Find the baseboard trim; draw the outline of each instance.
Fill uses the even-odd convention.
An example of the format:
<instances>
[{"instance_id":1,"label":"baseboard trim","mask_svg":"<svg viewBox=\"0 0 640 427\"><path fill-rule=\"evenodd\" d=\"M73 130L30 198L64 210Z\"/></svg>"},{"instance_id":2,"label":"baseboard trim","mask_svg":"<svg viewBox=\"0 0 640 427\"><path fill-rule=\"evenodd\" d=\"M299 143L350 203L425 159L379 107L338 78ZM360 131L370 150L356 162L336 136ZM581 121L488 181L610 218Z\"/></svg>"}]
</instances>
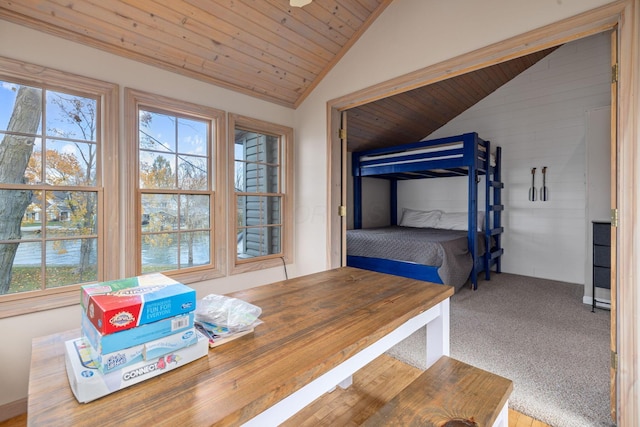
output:
<instances>
[{"instance_id":1,"label":"baseboard trim","mask_svg":"<svg viewBox=\"0 0 640 427\"><path fill-rule=\"evenodd\" d=\"M0 406L0 422L7 420L26 413L28 408L28 401L26 397L16 401L5 404Z\"/></svg>"}]
</instances>

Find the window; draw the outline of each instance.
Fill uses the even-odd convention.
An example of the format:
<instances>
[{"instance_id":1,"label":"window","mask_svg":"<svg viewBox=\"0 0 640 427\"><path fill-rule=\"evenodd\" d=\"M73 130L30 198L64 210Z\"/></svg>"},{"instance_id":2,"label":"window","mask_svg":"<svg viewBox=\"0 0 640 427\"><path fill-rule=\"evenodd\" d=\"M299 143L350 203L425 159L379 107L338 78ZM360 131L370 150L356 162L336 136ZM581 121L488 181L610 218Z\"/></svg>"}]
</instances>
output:
<instances>
[{"instance_id":1,"label":"window","mask_svg":"<svg viewBox=\"0 0 640 427\"><path fill-rule=\"evenodd\" d=\"M116 185L117 167L112 160L117 146L113 130L118 86L2 58L0 62L0 219L0 316L39 310L41 301L49 307L76 303L78 284L115 278L118 270L118 261L110 265L104 262L106 252L114 249L116 237L105 235L105 227L118 227ZM57 293L56 303L42 299ZM107 215L104 208L108 204L116 213Z\"/></svg>"},{"instance_id":2,"label":"window","mask_svg":"<svg viewBox=\"0 0 640 427\"><path fill-rule=\"evenodd\" d=\"M230 191L233 196L230 213L231 223L229 229L234 231L235 245L231 245L230 259L234 260L232 271L236 273L279 265L292 262L293 249L292 228L293 185L292 156L292 129L236 115L230 115L230 128L232 132L228 140L233 141L233 149L229 152L232 175L230 179L232 187Z\"/></svg>"},{"instance_id":3,"label":"window","mask_svg":"<svg viewBox=\"0 0 640 427\"><path fill-rule=\"evenodd\" d=\"M224 239L224 230L219 225L223 200L215 191L220 181L218 171L223 169L214 163L223 157L216 151L221 149L220 135L224 135L223 122L224 115L221 111L127 89L127 127L131 132L132 149L130 167L135 168L130 175L136 178L132 185L136 190L130 213L135 222L135 244L129 245L137 250L125 258L132 260L127 267L130 276L153 272L162 272L186 283L222 275L223 267L216 249Z\"/></svg>"},{"instance_id":4,"label":"window","mask_svg":"<svg viewBox=\"0 0 640 427\"><path fill-rule=\"evenodd\" d=\"M112 280L152 272L162 272L186 284L224 276L228 266L234 274L293 262L293 129L235 115L229 115L230 131L226 145L225 112L131 89L125 89L125 143L118 144L118 85L108 83L0 57L0 318L76 304L81 283Z\"/></svg>"}]
</instances>

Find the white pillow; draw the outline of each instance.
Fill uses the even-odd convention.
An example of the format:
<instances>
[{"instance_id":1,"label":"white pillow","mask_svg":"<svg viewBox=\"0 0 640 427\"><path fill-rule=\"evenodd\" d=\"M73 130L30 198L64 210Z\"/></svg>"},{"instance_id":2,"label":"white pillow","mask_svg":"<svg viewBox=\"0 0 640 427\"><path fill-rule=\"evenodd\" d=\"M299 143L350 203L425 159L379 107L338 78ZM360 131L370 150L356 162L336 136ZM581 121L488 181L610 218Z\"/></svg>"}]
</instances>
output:
<instances>
[{"instance_id":1,"label":"white pillow","mask_svg":"<svg viewBox=\"0 0 640 427\"><path fill-rule=\"evenodd\" d=\"M485 230L485 212L483 211L478 211L477 216L477 230L481 232Z\"/></svg>"},{"instance_id":2,"label":"white pillow","mask_svg":"<svg viewBox=\"0 0 640 427\"><path fill-rule=\"evenodd\" d=\"M437 224L434 228L466 231L468 228L468 212L442 212ZM485 211L479 211L477 217L477 231L484 231L484 221Z\"/></svg>"},{"instance_id":3,"label":"white pillow","mask_svg":"<svg viewBox=\"0 0 640 427\"><path fill-rule=\"evenodd\" d=\"M443 212L438 210L428 211L423 211L404 208L401 220L399 225L408 227L429 228L435 228L442 213Z\"/></svg>"}]
</instances>

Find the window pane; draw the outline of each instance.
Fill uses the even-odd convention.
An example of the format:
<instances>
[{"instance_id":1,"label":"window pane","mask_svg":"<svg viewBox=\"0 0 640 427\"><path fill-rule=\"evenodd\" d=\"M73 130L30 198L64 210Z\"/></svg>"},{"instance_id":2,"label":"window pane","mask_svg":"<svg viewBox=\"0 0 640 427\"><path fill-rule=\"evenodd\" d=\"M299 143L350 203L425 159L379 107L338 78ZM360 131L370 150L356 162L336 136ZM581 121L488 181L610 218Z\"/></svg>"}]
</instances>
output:
<instances>
[{"instance_id":1,"label":"window pane","mask_svg":"<svg viewBox=\"0 0 640 427\"><path fill-rule=\"evenodd\" d=\"M245 192L246 187L245 182L245 162L234 161L234 187L236 192Z\"/></svg>"},{"instance_id":2,"label":"window pane","mask_svg":"<svg viewBox=\"0 0 640 427\"><path fill-rule=\"evenodd\" d=\"M281 223L281 196L238 196L238 213L240 217L239 225L244 225L248 226L277 224Z\"/></svg>"},{"instance_id":3,"label":"window pane","mask_svg":"<svg viewBox=\"0 0 640 427\"><path fill-rule=\"evenodd\" d=\"M178 159L178 187L184 190L208 190L208 174L207 159L202 157L180 155Z\"/></svg>"},{"instance_id":4,"label":"window pane","mask_svg":"<svg viewBox=\"0 0 640 427\"><path fill-rule=\"evenodd\" d=\"M97 146L92 143L86 143L62 141L58 140L47 140L46 165L46 182L51 185L80 186L96 186L96 166Z\"/></svg>"},{"instance_id":5,"label":"window pane","mask_svg":"<svg viewBox=\"0 0 640 427\"><path fill-rule=\"evenodd\" d=\"M199 232L181 233L180 256L180 267L183 268L210 264L210 243L209 232Z\"/></svg>"},{"instance_id":6,"label":"window pane","mask_svg":"<svg viewBox=\"0 0 640 427\"><path fill-rule=\"evenodd\" d=\"M28 160L27 166L24 172L24 183L27 184L37 185L42 184L43 180L42 161L42 140L39 138L35 138L33 142L33 149ZM11 181L7 180L6 182L20 183L22 181ZM0 170L4 167L0 164ZM18 174L10 174L14 177ZM4 176L4 173L0 174Z\"/></svg>"},{"instance_id":7,"label":"window pane","mask_svg":"<svg viewBox=\"0 0 640 427\"><path fill-rule=\"evenodd\" d=\"M250 227L243 229L243 231L238 237L238 251L237 255L239 259L245 259L255 257L277 254L281 253L281 227Z\"/></svg>"},{"instance_id":8,"label":"window pane","mask_svg":"<svg viewBox=\"0 0 640 427\"><path fill-rule=\"evenodd\" d=\"M252 193L275 193L279 192L279 167L259 163L241 162L235 161L235 173L234 177L236 184L236 191Z\"/></svg>"},{"instance_id":9,"label":"window pane","mask_svg":"<svg viewBox=\"0 0 640 427\"><path fill-rule=\"evenodd\" d=\"M191 119L179 118L178 121L178 152L185 154L208 156L208 127L206 122Z\"/></svg>"},{"instance_id":10,"label":"window pane","mask_svg":"<svg viewBox=\"0 0 640 427\"><path fill-rule=\"evenodd\" d=\"M18 245L12 244L0 244L0 252L1 256L6 257L15 251L15 259L14 257L11 273L11 282L7 293L11 293L37 290L41 289L42 278L41 269L42 246L40 242L23 242ZM29 238L34 236L23 235L24 238Z\"/></svg>"},{"instance_id":11,"label":"window pane","mask_svg":"<svg viewBox=\"0 0 640 427\"><path fill-rule=\"evenodd\" d=\"M0 133L0 143L4 148L2 162L0 166L0 183L32 183L41 181L41 175L35 176L27 171L29 165L36 169L37 165L31 165L31 155L40 140L37 136L41 128L42 108L42 89L16 85L5 82L0 82L0 130L6 130L8 133ZM15 135L10 132L18 132L27 135Z\"/></svg>"},{"instance_id":12,"label":"window pane","mask_svg":"<svg viewBox=\"0 0 640 427\"><path fill-rule=\"evenodd\" d=\"M32 191L30 202L25 211L20 227L22 239L41 238L40 234L42 230L42 222L44 218L42 214L43 210L42 205L42 191ZM3 191L0 191L0 206L2 206L2 195ZM9 190L3 190L8 192Z\"/></svg>"},{"instance_id":13,"label":"window pane","mask_svg":"<svg viewBox=\"0 0 640 427\"><path fill-rule=\"evenodd\" d=\"M71 191L61 192L55 192L47 191L47 218L46 237L59 237L97 235L96 213L97 211L97 194L93 192L77 192Z\"/></svg>"},{"instance_id":14,"label":"window pane","mask_svg":"<svg viewBox=\"0 0 640 427\"><path fill-rule=\"evenodd\" d=\"M54 240L46 242L46 282L48 288L91 281L97 281L97 239L93 238L89 239Z\"/></svg>"},{"instance_id":15,"label":"window pane","mask_svg":"<svg viewBox=\"0 0 640 427\"><path fill-rule=\"evenodd\" d=\"M142 271L143 273L173 270L178 268L177 260L178 244L177 234L171 233L160 233L144 235L142 239Z\"/></svg>"},{"instance_id":16,"label":"window pane","mask_svg":"<svg viewBox=\"0 0 640 427\"><path fill-rule=\"evenodd\" d=\"M19 132L34 135L41 135L42 101L42 89L20 85L0 80L0 130L12 132Z\"/></svg>"},{"instance_id":17,"label":"window pane","mask_svg":"<svg viewBox=\"0 0 640 427\"><path fill-rule=\"evenodd\" d=\"M20 226L25 217L25 213L28 207L33 201L33 192L28 190L0 190L0 241L5 240L12 240L20 238Z\"/></svg>"},{"instance_id":18,"label":"window pane","mask_svg":"<svg viewBox=\"0 0 640 427\"><path fill-rule=\"evenodd\" d=\"M140 149L160 151L174 153L176 152L176 121L175 117L149 111L139 110L139 145Z\"/></svg>"},{"instance_id":19,"label":"window pane","mask_svg":"<svg viewBox=\"0 0 640 427\"><path fill-rule=\"evenodd\" d=\"M175 189L176 185L175 172L176 168L174 155L170 155L152 152L140 151L140 158L139 172L140 176L140 187L152 189Z\"/></svg>"},{"instance_id":20,"label":"window pane","mask_svg":"<svg viewBox=\"0 0 640 427\"><path fill-rule=\"evenodd\" d=\"M181 229L205 229L210 227L210 197L207 195L182 195L180 198L180 205L181 209L180 213L181 223Z\"/></svg>"},{"instance_id":21,"label":"window pane","mask_svg":"<svg viewBox=\"0 0 640 427\"><path fill-rule=\"evenodd\" d=\"M96 141L97 111L97 100L58 92L48 91L46 95L46 134L50 136L81 140L86 141Z\"/></svg>"},{"instance_id":22,"label":"window pane","mask_svg":"<svg viewBox=\"0 0 640 427\"><path fill-rule=\"evenodd\" d=\"M277 164L280 162L279 157L279 147L280 139L275 136L268 135L236 129L235 134L235 147L234 151L236 160L245 160L255 162L259 162Z\"/></svg>"},{"instance_id":23,"label":"window pane","mask_svg":"<svg viewBox=\"0 0 640 427\"><path fill-rule=\"evenodd\" d=\"M173 230L177 229L177 219L178 215L177 206L177 196L170 194L143 194L141 198L141 204L143 219L143 223L142 232L156 232L160 231ZM144 223L146 217L146 225Z\"/></svg>"}]
</instances>

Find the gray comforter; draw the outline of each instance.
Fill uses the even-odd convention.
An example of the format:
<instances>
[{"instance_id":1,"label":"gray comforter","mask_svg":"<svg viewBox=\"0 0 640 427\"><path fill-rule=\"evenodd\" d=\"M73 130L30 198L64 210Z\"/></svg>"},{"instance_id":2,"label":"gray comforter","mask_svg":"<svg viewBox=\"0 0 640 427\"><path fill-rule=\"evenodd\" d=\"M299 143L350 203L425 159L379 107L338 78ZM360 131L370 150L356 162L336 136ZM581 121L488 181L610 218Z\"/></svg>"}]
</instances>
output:
<instances>
[{"instance_id":1,"label":"gray comforter","mask_svg":"<svg viewBox=\"0 0 640 427\"><path fill-rule=\"evenodd\" d=\"M347 255L397 260L438 267L437 271L443 283L459 288L467 281L473 265L473 261L468 246L467 232L463 231L392 226L388 227L351 230L347 231ZM484 240L479 238L481 255L484 251Z\"/></svg>"}]
</instances>

